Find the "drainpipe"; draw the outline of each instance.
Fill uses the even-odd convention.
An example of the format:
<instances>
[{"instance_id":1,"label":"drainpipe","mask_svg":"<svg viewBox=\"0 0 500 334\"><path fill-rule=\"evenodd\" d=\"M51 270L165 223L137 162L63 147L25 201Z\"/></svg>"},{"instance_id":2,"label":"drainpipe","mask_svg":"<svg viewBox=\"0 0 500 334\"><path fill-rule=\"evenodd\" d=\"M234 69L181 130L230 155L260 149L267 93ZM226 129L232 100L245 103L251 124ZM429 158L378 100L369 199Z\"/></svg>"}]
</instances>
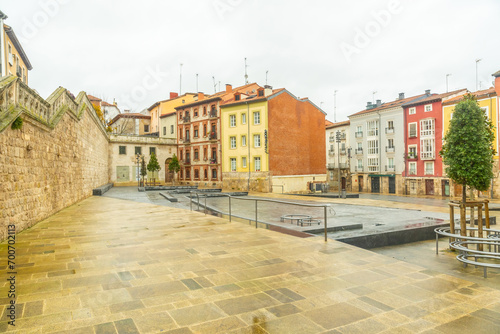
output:
<instances>
[{"instance_id":1,"label":"drainpipe","mask_svg":"<svg viewBox=\"0 0 500 334\"><path fill-rule=\"evenodd\" d=\"M248 102L246 102L247 108L247 124L248 132L247 137L248 157L247 165L248 169L248 180L247 187L249 193L250 191L250 185L251 171L250 167L251 167L250 145L251 141L250 140L250 121L249 106Z\"/></svg>"},{"instance_id":2,"label":"drainpipe","mask_svg":"<svg viewBox=\"0 0 500 334\"><path fill-rule=\"evenodd\" d=\"M381 134L381 128L382 130L381 123L381 116L379 111L377 111L377 113L379 117L378 131L379 149L379 174L381 174L382 170L382 166L381 155L382 151ZM381 179L379 176L379 193L381 193Z\"/></svg>"}]
</instances>

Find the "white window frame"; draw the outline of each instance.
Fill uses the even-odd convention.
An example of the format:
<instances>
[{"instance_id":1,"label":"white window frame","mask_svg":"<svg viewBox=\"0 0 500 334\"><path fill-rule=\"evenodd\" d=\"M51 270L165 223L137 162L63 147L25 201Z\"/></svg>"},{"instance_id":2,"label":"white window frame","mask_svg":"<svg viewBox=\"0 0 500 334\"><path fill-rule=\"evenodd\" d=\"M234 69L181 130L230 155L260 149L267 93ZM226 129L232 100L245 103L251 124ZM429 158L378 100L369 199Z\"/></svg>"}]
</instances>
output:
<instances>
[{"instance_id":1,"label":"white window frame","mask_svg":"<svg viewBox=\"0 0 500 334\"><path fill-rule=\"evenodd\" d=\"M410 116L411 115L416 114L416 107L410 107L408 112Z\"/></svg>"},{"instance_id":2,"label":"white window frame","mask_svg":"<svg viewBox=\"0 0 500 334\"><path fill-rule=\"evenodd\" d=\"M379 171L379 161L378 157L374 158L368 158L367 161L368 171L370 172L374 172Z\"/></svg>"},{"instance_id":3,"label":"white window frame","mask_svg":"<svg viewBox=\"0 0 500 334\"><path fill-rule=\"evenodd\" d=\"M260 134L254 134L254 147L259 148L257 147L261 147L261 138Z\"/></svg>"},{"instance_id":4,"label":"white window frame","mask_svg":"<svg viewBox=\"0 0 500 334\"><path fill-rule=\"evenodd\" d=\"M424 164L424 175L434 175L434 161L425 161ZM428 169L428 165L429 166L433 167L430 169ZM428 172L429 171L431 172Z\"/></svg>"},{"instance_id":5,"label":"white window frame","mask_svg":"<svg viewBox=\"0 0 500 334\"><path fill-rule=\"evenodd\" d=\"M394 139L390 138L391 139L387 139L387 144L388 148L394 148Z\"/></svg>"},{"instance_id":6,"label":"white window frame","mask_svg":"<svg viewBox=\"0 0 500 334\"><path fill-rule=\"evenodd\" d=\"M387 164L389 168L395 168L394 162L394 158L387 158Z\"/></svg>"},{"instance_id":7,"label":"white window frame","mask_svg":"<svg viewBox=\"0 0 500 334\"><path fill-rule=\"evenodd\" d=\"M259 157L254 157L254 171L261 171L261 158Z\"/></svg>"},{"instance_id":8,"label":"white window frame","mask_svg":"<svg viewBox=\"0 0 500 334\"><path fill-rule=\"evenodd\" d=\"M489 121L489 107L487 106L483 107L480 107L484 112L488 121Z\"/></svg>"},{"instance_id":9,"label":"white window frame","mask_svg":"<svg viewBox=\"0 0 500 334\"><path fill-rule=\"evenodd\" d=\"M418 127L417 122L410 122L412 123L408 123L408 137L411 138L416 138L418 135ZM411 129L412 127L413 126L415 127L414 136L411 135L412 133Z\"/></svg>"},{"instance_id":10,"label":"white window frame","mask_svg":"<svg viewBox=\"0 0 500 334\"><path fill-rule=\"evenodd\" d=\"M408 154L409 156L412 151L413 148L414 150L414 154L415 152L414 156L417 157L418 157L418 146L414 144L415 145L408 145Z\"/></svg>"},{"instance_id":11,"label":"white window frame","mask_svg":"<svg viewBox=\"0 0 500 334\"><path fill-rule=\"evenodd\" d=\"M428 104L424 106L424 112L428 112L432 111L432 104Z\"/></svg>"},{"instance_id":12,"label":"white window frame","mask_svg":"<svg viewBox=\"0 0 500 334\"><path fill-rule=\"evenodd\" d=\"M242 124L246 124L246 113L242 113L241 118L241 122Z\"/></svg>"},{"instance_id":13,"label":"white window frame","mask_svg":"<svg viewBox=\"0 0 500 334\"><path fill-rule=\"evenodd\" d=\"M236 138L235 136L231 136L230 139L230 148L232 149L236 149Z\"/></svg>"},{"instance_id":14,"label":"white window frame","mask_svg":"<svg viewBox=\"0 0 500 334\"><path fill-rule=\"evenodd\" d=\"M367 121L367 136L378 136L379 126L378 120L374 120L370 121Z\"/></svg>"},{"instance_id":15,"label":"white window frame","mask_svg":"<svg viewBox=\"0 0 500 334\"><path fill-rule=\"evenodd\" d=\"M428 119L424 119L420 120L420 136L423 137L434 137L435 133L435 122L434 118L430 118Z\"/></svg>"},{"instance_id":16,"label":"white window frame","mask_svg":"<svg viewBox=\"0 0 500 334\"><path fill-rule=\"evenodd\" d=\"M379 153L379 150L378 139L374 139L376 140L368 140L367 143L368 148L367 150L367 154L370 155L374 155Z\"/></svg>"},{"instance_id":17,"label":"white window frame","mask_svg":"<svg viewBox=\"0 0 500 334\"><path fill-rule=\"evenodd\" d=\"M394 122L393 120L389 120L388 122L387 120L387 128L392 129L394 129Z\"/></svg>"},{"instance_id":18,"label":"white window frame","mask_svg":"<svg viewBox=\"0 0 500 334\"><path fill-rule=\"evenodd\" d=\"M246 168L247 166L247 157L242 157L242 168Z\"/></svg>"},{"instance_id":19,"label":"white window frame","mask_svg":"<svg viewBox=\"0 0 500 334\"><path fill-rule=\"evenodd\" d=\"M246 147L247 145L246 135L242 135L241 138L241 145L242 147Z\"/></svg>"},{"instance_id":20,"label":"white window frame","mask_svg":"<svg viewBox=\"0 0 500 334\"><path fill-rule=\"evenodd\" d=\"M417 175L417 162L409 162L409 166L408 175ZM413 173L412 171L413 169ZM415 168L412 168L413 167Z\"/></svg>"},{"instance_id":21,"label":"white window frame","mask_svg":"<svg viewBox=\"0 0 500 334\"><path fill-rule=\"evenodd\" d=\"M421 138L420 143L420 155L421 159L435 159L435 139L431 137L424 137L426 138Z\"/></svg>"},{"instance_id":22,"label":"white window frame","mask_svg":"<svg viewBox=\"0 0 500 334\"><path fill-rule=\"evenodd\" d=\"M230 158L230 166L231 172L235 172L236 170L236 158Z\"/></svg>"},{"instance_id":23,"label":"white window frame","mask_svg":"<svg viewBox=\"0 0 500 334\"><path fill-rule=\"evenodd\" d=\"M236 127L236 115L229 115L230 125L230 127Z\"/></svg>"},{"instance_id":24,"label":"white window frame","mask_svg":"<svg viewBox=\"0 0 500 334\"><path fill-rule=\"evenodd\" d=\"M255 111L257 112L253 112L254 120L254 125L259 125L261 124L260 115L260 111Z\"/></svg>"}]
</instances>

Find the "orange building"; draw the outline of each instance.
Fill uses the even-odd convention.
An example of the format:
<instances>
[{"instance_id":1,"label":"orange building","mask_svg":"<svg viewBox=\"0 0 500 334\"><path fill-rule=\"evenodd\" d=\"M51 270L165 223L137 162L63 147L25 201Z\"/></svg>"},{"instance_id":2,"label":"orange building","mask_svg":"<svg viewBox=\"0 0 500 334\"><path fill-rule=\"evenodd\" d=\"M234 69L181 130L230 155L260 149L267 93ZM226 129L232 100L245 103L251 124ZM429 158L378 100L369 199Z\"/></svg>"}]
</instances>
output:
<instances>
[{"instance_id":1,"label":"orange building","mask_svg":"<svg viewBox=\"0 0 500 334\"><path fill-rule=\"evenodd\" d=\"M14 75L18 76L25 84L28 84L28 71L32 69L32 66L16 35L11 27L3 23L6 18L7 20L7 15L0 11L0 66L1 76Z\"/></svg>"},{"instance_id":2,"label":"orange building","mask_svg":"<svg viewBox=\"0 0 500 334\"><path fill-rule=\"evenodd\" d=\"M220 106L233 100L235 92L248 95L260 88L256 83L252 83L233 89L231 85L226 85L226 90L212 95L206 96L202 93L198 93L197 101L177 107L176 106L178 127L177 129L178 155L181 165L181 169L179 175L179 181L183 184L197 184L201 186L213 187L222 187L221 162L220 126Z\"/></svg>"}]
</instances>

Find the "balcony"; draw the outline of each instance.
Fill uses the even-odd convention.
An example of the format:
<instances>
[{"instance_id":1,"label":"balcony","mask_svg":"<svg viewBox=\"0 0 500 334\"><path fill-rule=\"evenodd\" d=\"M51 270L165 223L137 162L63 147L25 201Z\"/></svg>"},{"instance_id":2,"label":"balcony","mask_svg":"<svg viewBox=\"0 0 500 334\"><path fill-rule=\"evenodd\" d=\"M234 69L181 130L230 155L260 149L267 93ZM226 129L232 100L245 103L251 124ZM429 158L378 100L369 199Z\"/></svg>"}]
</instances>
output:
<instances>
[{"instance_id":1,"label":"balcony","mask_svg":"<svg viewBox=\"0 0 500 334\"><path fill-rule=\"evenodd\" d=\"M385 149L386 152L390 153L394 153L395 151L395 147L393 146L386 146Z\"/></svg>"},{"instance_id":2,"label":"balcony","mask_svg":"<svg viewBox=\"0 0 500 334\"><path fill-rule=\"evenodd\" d=\"M426 174L424 175L432 175L434 174L434 170L432 169L425 169L424 173Z\"/></svg>"},{"instance_id":3,"label":"balcony","mask_svg":"<svg viewBox=\"0 0 500 334\"><path fill-rule=\"evenodd\" d=\"M215 158L211 158L210 160L210 164L217 164L217 159Z\"/></svg>"},{"instance_id":4,"label":"balcony","mask_svg":"<svg viewBox=\"0 0 500 334\"><path fill-rule=\"evenodd\" d=\"M187 159L184 159L183 163L186 165L190 165L191 163L191 162L190 158L185 158Z\"/></svg>"},{"instance_id":5,"label":"balcony","mask_svg":"<svg viewBox=\"0 0 500 334\"><path fill-rule=\"evenodd\" d=\"M416 170L409 170L408 175L417 175Z\"/></svg>"},{"instance_id":6,"label":"balcony","mask_svg":"<svg viewBox=\"0 0 500 334\"><path fill-rule=\"evenodd\" d=\"M416 130L415 132L411 131L410 130L409 137L410 138L416 138L417 136Z\"/></svg>"},{"instance_id":7,"label":"balcony","mask_svg":"<svg viewBox=\"0 0 500 334\"><path fill-rule=\"evenodd\" d=\"M328 150L329 157L330 156L334 156L335 155L335 151L333 150Z\"/></svg>"},{"instance_id":8,"label":"balcony","mask_svg":"<svg viewBox=\"0 0 500 334\"><path fill-rule=\"evenodd\" d=\"M190 144L190 138L184 138L183 143L186 144Z\"/></svg>"},{"instance_id":9,"label":"balcony","mask_svg":"<svg viewBox=\"0 0 500 334\"><path fill-rule=\"evenodd\" d=\"M394 132L394 127L386 127L385 129L385 133L388 134L393 134Z\"/></svg>"},{"instance_id":10,"label":"balcony","mask_svg":"<svg viewBox=\"0 0 500 334\"><path fill-rule=\"evenodd\" d=\"M188 115L186 116L185 116L182 118L184 123L189 123L190 121L190 116Z\"/></svg>"},{"instance_id":11,"label":"balcony","mask_svg":"<svg viewBox=\"0 0 500 334\"><path fill-rule=\"evenodd\" d=\"M433 152L421 152L421 159L424 160L435 160L435 153Z\"/></svg>"},{"instance_id":12,"label":"balcony","mask_svg":"<svg viewBox=\"0 0 500 334\"><path fill-rule=\"evenodd\" d=\"M416 152L410 152L408 155L408 160L417 160L418 156L417 156Z\"/></svg>"},{"instance_id":13,"label":"balcony","mask_svg":"<svg viewBox=\"0 0 500 334\"><path fill-rule=\"evenodd\" d=\"M378 129L371 129L367 131L367 136L378 136Z\"/></svg>"},{"instance_id":14,"label":"balcony","mask_svg":"<svg viewBox=\"0 0 500 334\"><path fill-rule=\"evenodd\" d=\"M347 139L346 138L346 133L341 133L340 135L340 139L343 140Z\"/></svg>"},{"instance_id":15,"label":"balcony","mask_svg":"<svg viewBox=\"0 0 500 334\"><path fill-rule=\"evenodd\" d=\"M345 148L343 149L340 150L340 155L346 155L346 149Z\"/></svg>"},{"instance_id":16,"label":"balcony","mask_svg":"<svg viewBox=\"0 0 500 334\"><path fill-rule=\"evenodd\" d=\"M217 116L217 110L214 109L209 112L209 117L212 118L216 118Z\"/></svg>"},{"instance_id":17,"label":"balcony","mask_svg":"<svg viewBox=\"0 0 500 334\"><path fill-rule=\"evenodd\" d=\"M355 166L355 171L358 172L363 172L364 169L363 166Z\"/></svg>"},{"instance_id":18,"label":"balcony","mask_svg":"<svg viewBox=\"0 0 500 334\"><path fill-rule=\"evenodd\" d=\"M211 140L217 140L217 133L215 132L211 132L209 138Z\"/></svg>"},{"instance_id":19,"label":"balcony","mask_svg":"<svg viewBox=\"0 0 500 334\"><path fill-rule=\"evenodd\" d=\"M390 166L386 165L385 167L385 171L389 171L394 172L395 170L395 166Z\"/></svg>"},{"instance_id":20,"label":"balcony","mask_svg":"<svg viewBox=\"0 0 500 334\"><path fill-rule=\"evenodd\" d=\"M327 165L327 169L334 169L335 168L335 164L333 163L328 163Z\"/></svg>"},{"instance_id":21,"label":"balcony","mask_svg":"<svg viewBox=\"0 0 500 334\"><path fill-rule=\"evenodd\" d=\"M335 137L334 136L330 136L329 138L329 142L331 143L335 142Z\"/></svg>"},{"instance_id":22,"label":"balcony","mask_svg":"<svg viewBox=\"0 0 500 334\"><path fill-rule=\"evenodd\" d=\"M355 149L355 154L360 155L358 154L363 154L363 149L361 148L357 148L359 149Z\"/></svg>"},{"instance_id":23,"label":"balcony","mask_svg":"<svg viewBox=\"0 0 500 334\"><path fill-rule=\"evenodd\" d=\"M368 172L377 172L379 171L379 167L377 166L368 166Z\"/></svg>"},{"instance_id":24,"label":"balcony","mask_svg":"<svg viewBox=\"0 0 500 334\"><path fill-rule=\"evenodd\" d=\"M340 163L339 165L340 169L345 169L349 168L348 164L346 163Z\"/></svg>"},{"instance_id":25,"label":"balcony","mask_svg":"<svg viewBox=\"0 0 500 334\"><path fill-rule=\"evenodd\" d=\"M363 137L363 133L362 131L359 131L355 132L355 137L357 138L361 138Z\"/></svg>"}]
</instances>

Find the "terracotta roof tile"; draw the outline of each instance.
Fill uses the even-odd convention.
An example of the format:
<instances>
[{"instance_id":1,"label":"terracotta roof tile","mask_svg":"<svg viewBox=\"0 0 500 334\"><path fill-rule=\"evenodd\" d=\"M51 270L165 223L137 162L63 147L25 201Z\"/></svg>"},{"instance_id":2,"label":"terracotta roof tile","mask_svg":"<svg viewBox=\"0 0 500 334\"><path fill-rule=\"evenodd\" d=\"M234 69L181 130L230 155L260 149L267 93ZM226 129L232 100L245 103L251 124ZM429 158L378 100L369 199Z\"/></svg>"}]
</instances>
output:
<instances>
[{"instance_id":1,"label":"terracotta roof tile","mask_svg":"<svg viewBox=\"0 0 500 334\"><path fill-rule=\"evenodd\" d=\"M328 123L326 127L327 129L343 126L350 125L350 120L345 121L333 123L328 121L325 121L330 123L328 126Z\"/></svg>"},{"instance_id":2,"label":"terracotta roof tile","mask_svg":"<svg viewBox=\"0 0 500 334\"><path fill-rule=\"evenodd\" d=\"M461 92L465 92L468 90L464 88L453 91L445 93L437 94L433 94L427 97L422 98L414 101L409 101L411 102L407 103L402 107L406 107L430 102L431 101L441 100L445 100L446 98L457 94Z\"/></svg>"},{"instance_id":3,"label":"terracotta roof tile","mask_svg":"<svg viewBox=\"0 0 500 334\"><path fill-rule=\"evenodd\" d=\"M490 87L489 89L477 91L475 92L471 92L474 95L479 99L485 97L489 97L487 96L492 95L496 96L496 92L494 87ZM462 100L465 94L470 92L467 92L465 93L450 99L443 101L443 104L447 105L454 104L455 104Z\"/></svg>"},{"instance_id":4,"label":"terracotta roof tile","mask_svg":"<svg viewBox=\"0 0 500 334\"><path fill-rule=\"evenodd\" d=\"M400 99L389 102L384 103L380 106L375 108L364 110L361 111L350 115L347 117L356 116L386 109L397 107L410 102L425 95L426 94L421 94L415 96L402 99Z\"/></svg>"},{"instance_id":5,"label":"terracotta roof tile","mask_svg":"<svg viewBox=\"0 0 500 334\"><path fill-rule=\"evenodd\" d=\"M94 101L102 101L102 100L94 96L87 94L87 98L88 96L89 100Z\"/></svg>"}]
</instances>

